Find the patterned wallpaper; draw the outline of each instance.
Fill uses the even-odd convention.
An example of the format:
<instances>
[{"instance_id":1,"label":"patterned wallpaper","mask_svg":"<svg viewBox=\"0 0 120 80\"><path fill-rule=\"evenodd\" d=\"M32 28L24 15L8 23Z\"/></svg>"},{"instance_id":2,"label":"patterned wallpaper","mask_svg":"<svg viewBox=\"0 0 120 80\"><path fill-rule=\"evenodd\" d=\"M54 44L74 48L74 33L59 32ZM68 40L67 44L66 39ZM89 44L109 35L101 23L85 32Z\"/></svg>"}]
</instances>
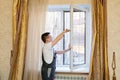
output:
<instances>
[{"instance_id":1,"label":"patterned wallpaper","mask_svg":"<svg viewBox=\"0 0 120 80\"><path fill-rule=\"evenodd\" d=\"M12 0L0 0L0 76L1 80L8 80L9 71L10 65L9 66L10 59L10 55L11 45L12 47L11 42L12 30L11 29L12 25L11 21L12 23L12 18L11 14L12 12L11 11L12 7L11 9L12 5Z\"/></svg>"},{"instance_id":2,"label":"patterned wallpaper","mask_svg":"<svg viewBox=\"0 0 120 80\"><path fill-rule=\"evenodd\" d=\"M120 61L119 63L120 55L120 9L119 11L120 7L120 0L107 0L108 2L108 52L109 62L110 76L111 80L112 80L112 73L113 71L111 66L112 60L113 51L117 52L116 53L116 63L117 61L116 65L117 63L116 73L117 79L115 80L119 80L120 78L120 63L119 65Z\"/></svg>"},{"instance_id":3,"label":"patterned wallpaper","mask_svg":"<svg viewBox=\"0 0 120 80\"><path fill-rule=\"evenodd\" d=\"M49 0L49 4L90 4L91 2L91 0Z\"/></svg>"}]
</instances>

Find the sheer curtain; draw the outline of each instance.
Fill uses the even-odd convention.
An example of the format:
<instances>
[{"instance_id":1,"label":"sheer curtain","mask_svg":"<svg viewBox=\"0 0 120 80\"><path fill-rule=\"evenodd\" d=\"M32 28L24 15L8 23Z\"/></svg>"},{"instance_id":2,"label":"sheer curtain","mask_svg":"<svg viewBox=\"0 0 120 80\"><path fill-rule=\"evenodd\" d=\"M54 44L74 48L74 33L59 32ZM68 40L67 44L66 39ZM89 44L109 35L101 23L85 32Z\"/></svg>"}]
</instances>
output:
<instances>
[{"instance_id":1,"label":"sheer curtain","mask_svg":"<svg viewBox=\"0 0 120 80\"><path fill-rule=\"evenodd\" d=\"M47 0L29 0L28 7L29 16L28 25L28 30L27 45L26 57L25 64L24 75L24 79L22 80L41 80L40 74L41 72L41 62L42 64L41 57L41 50L42 46L41 35L45 30L45 20L46 12L47 4Z\"/></svg>"},{"instance_id":2,"label":"sheer curtain","mask_svg":"<svg viewBox=\"0 0 120 80\"><path fill-rule=\"evenodd\" d=\"M92 7L93 13L92 11L93 15L92 14L93 18L93 36L92 51L92 58L91 62L90 75L90 80L109 80L109 74L108 61L108 57L107 42L107 0L92 0Z\"/></svg>"}]
</instances>

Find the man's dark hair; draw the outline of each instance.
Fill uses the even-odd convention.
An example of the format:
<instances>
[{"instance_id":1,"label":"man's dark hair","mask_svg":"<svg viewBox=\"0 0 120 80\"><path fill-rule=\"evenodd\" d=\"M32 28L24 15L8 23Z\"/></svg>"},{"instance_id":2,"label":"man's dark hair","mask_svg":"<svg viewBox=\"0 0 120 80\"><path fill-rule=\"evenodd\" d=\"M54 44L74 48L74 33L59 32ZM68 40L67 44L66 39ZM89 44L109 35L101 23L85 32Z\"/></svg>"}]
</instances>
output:
<instances>
[{"instance_id":1,"label":"man's dark hair","mask_svg":"<svg viewBox=\"0 0 120 80\"><path fill-rule=\"evenodd\" d=\"M43 33L41 37L42 40L45 44L47 36L51 33L49 32L45 32L47 33Z\"/></svg>"}]
</instances>

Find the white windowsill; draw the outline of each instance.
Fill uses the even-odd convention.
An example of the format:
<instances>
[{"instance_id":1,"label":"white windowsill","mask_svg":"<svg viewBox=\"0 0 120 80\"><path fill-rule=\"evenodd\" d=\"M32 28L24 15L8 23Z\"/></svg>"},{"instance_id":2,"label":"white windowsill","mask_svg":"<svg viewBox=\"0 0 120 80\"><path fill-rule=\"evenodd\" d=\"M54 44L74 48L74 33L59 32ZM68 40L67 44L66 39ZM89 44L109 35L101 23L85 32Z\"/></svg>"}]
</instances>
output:
<instances>
[{"instance_id":1,"label":"white windowsill","mask_svg":"<svg viewBox=\"0 0 120 80\"><path fill-rule=\"evenodd\" d=\"M89 67L81 67L77 69L70 70L70 68L65 66L60 66L62 67L56 67L56 72L64 72L77 73L89 73Z\"/></svg>"}]
</instances>

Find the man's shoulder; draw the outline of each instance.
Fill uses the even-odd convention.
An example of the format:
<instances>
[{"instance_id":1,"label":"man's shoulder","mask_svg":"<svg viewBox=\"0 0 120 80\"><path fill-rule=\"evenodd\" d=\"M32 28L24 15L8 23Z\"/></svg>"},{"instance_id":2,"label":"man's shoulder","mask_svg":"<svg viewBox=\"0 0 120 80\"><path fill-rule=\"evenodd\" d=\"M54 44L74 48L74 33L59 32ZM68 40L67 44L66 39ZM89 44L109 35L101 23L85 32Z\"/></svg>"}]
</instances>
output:
<instances>
[{"instance_id":1,"label":"man's shoulder","mask_svg":"<svg viewBox=\"0 0 120 80\"><path fill-rule=\"evenodd\" d=\"M44 49L48 48L52 48L52 43L51 42L49 43L44 44L43 48L46 48Z\"/></svg>"}]
</instances>

